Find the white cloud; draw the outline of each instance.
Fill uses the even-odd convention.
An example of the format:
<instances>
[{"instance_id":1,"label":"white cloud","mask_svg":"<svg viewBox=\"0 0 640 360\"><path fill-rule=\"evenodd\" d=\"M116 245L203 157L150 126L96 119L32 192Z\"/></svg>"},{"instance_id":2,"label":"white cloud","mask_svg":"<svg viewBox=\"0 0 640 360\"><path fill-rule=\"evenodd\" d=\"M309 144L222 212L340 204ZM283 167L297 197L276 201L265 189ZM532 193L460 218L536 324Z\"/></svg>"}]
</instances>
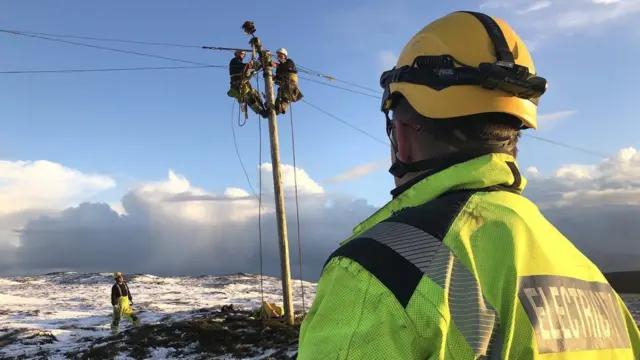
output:
<instances>
[{"instance_id":1,"label":"white cloud","mask_svg":"<svg viewBox=\"0 0 640 360\"><path fill-rule=\"evenodd\" d=\"M124 208L124 207L121 202L117 201L119 202L109 202L108 204L113 211L120 215L126 215L126 211Z\"/></svg>"},{"instance_id":2,"label":"white cloud","mask_svg":"<svg viewBox=\"0 0 640 360\"><path fill-rule=\"evenodd\" d=\"M281 164L281 177L283 185L283 192L293 192L295 189L295 182L297 177L298 194L320 194L324 192L324 189L309 176L304 169L297 168L297 170L291 165L285 164ZM261 171L267 175L263 175L263 191L272 192L273 190L272 164L268 163L261 164Z\"/></svg>"},{"instance_id":3,"label":"white cloud","mask_svg":"<svg viewBox=\"0 0 640 360\"><path fill-rule=\"evenodd\" d=\"M538 204L545 215L579 248L606 271L640 269L637 260L640 255L640 242L637 238L640 227L640 152L631 147L620 150L616 155L603 160L597 164L570 164L557 169L552 175L546 176L538 175L531 178L525 194Z\"/></svg>"},{"instance_id":4,"label":"white cloud","mask_svg":"<svg viewBox=\"0 0 640 360\"><path fill-rule=\"evenodd\" d=\"M398 58L393 52L387 51L382 51L378 53L379 61L379 67L384 71L389 70L395 66L397 62Z\"/></svg>"},{"instance_id":5,"label":"white cloud","mask_svg":"<svg viewBox=\"0 0 640 360\"><path fill-rule=\"evenodd\" d=\"M565 111L560 111L551 113L543 114L538 116L538 120L543 121L547 121L559 119L571 116L578 112L576 111L578 110L563 110Z\"/></svg>"},{"instance_id":6,"label":"white cloud","mask_svg":"<svg viewBox=\"0 0 640 360\"><path fill-rule=\"evenodd\" d=\"M103 271L150 272L160 274L228 273L238 271L259 272L258 205L254 195L241 188L228 188L218 195L193 186L187 178L170 170L165 180L141 184L124 195L120 202L102 203L85 203L62 210L50 210L44 213L37 209L20 211L0 217L0 229L11 235L14 229L20 230L20 248L8 242L0 242L0 272L39 272L61 269L80 271ZM525 195L532 199L552 223L606 271L621 270L637 267L637 259L640 255L640 243L636 238L640 230L640 154L635 148L625 148L615 155L596 164L572 164L564 166L548 174L542 174L536 167L529 167L525 173L529 181ZM315 280L327 256L338 246L338 242L349 236L353 227L377 209L363 200L343 195L328 193L303 170L298 168L301 241L303 248L305 278ZM271 170L270 164L262 164L263 180L262 238L265 273L279 277L279 255ZM296 213L293 180L293 167L284 164L282 173L291 255L291 267L295 277L298 273ZM360 169L333 179L352 179L367 172ZM94 180L87 183L100 185L91 189L106 188L108 183ZM77 171L74 179L86 177ZM60 204L70 201L66 197Z\"/></svg>"},{"instance_id":7,"label":"white cloud","mask_svg":"<svg viewBox=\"0 0 640 360\"><path fill-rule=\"evenodd\" d=\"M84 174L80 172L49 161L0 161L0 214L9 214L36 208L41 209L60 209L78 202L98 192L115 187L116 183L112 178L101 175Z\"/></svg>"},{"instance_id":8,"label":"white cloud","mask_svg":"<svg viewBox=\"0 0 640 360\"><path fill-rule=\"evenodd\" d=\"M2 160L0 164L0 270L5 269L15 262L14 251L16 246L19 242L17 230L21 229L31 220L43 215L55 216L58 212L69 206L76 204L102 191L116 187L116 183L111 177L93 174L85 174L49 161L10 161Z\"/></svg>"},{"instance_id":9,"label":"white cloud","mask_svg":"<svg viewBox=\"0 0 640 360\"><path fill-rule=\"evenodd\" d=\"M479 8L493 10L490 15L509 19L510 23L522 37L528 40L527 45L532 44L531 48L537 48L543 43L560 36L582 33L598 32L605 25L614 24L640 11L640 0L586 0L564 1L532 0L503 0L501 1L489 1L481 4Z\"/></svg>"},{"instance_id":10,"label":"white cloud","mask_svg":"<svg viewBox=\"0 0 640 360\"><path fill-rule=\"evenodd\" d=\"M65 209L43 213L39 210L29 216L0 217L0 227L15 237L17 229L20 236L20 247L0 241L0 272L29 273L55 270L96 271L111 271L115 268L130 272L151 272L161 274L183 274L226 273L240 271L259 272L258 233L258 203L254 195L240 188L228 188L221 194L215 194L193 186L186 177L170 170L165 180L139 184L122 197L121 202L97 203L81 203ZM338 246L338 242L349 236L353 226L376 210L363 200L337 194L329 194L302 169L296 170L298 188L305 277L313 279L319 275L319 270L326 257ZM263 172L263 192L262 227L265 274L279 276L279 256L271 164L265 163L260 166ZM298 272L294 167L282 163L282 179L291 250L291 267L295 276Z\"/></svg>"},{"instance_id":11,"label":"white cloud","mask_svg":"<svg viewBox=\"0 0 640 360\"><path fill-rule=\"evenodd\" d=\"M509 8L515 3L512 1L491 0L482 3L478 6L482 9L488 9L505 8Z\"/></svg>"},{"instance_id":12,"label":"white cloud","mask_svg":"<svg viewBox=\"0 0 640 360\"><path fill-rule=\"evenodd\" d=\"M522 10L517 11L518 14L521 15L527 14L536 11L544 9L549 7L553 4L549 1L540 1L530 4L529 6Z\"/></svg>"},{"instance_id":13,"label":"white cloud","mask_svg":"<svg viewBox=\"0 0 640 360\"><path fill-rule=\"evenodd\" d=\"M541 129L548 130L552 129L556 124L562 120L572 116L577 113L577 110L562 110L564 111L559 111L551 113L544 114L538 115L538 121Z\"/></svg>"},{"instance_id":14,"label":"white cloud","mask_svg":"<svg viewBox=\"0 0 640 360\"><path fill-rule=\"evenodd\" d=\"M367 176L381 168L387 166L389 163L389 159L383 159L383 160L372 162L357 166L339 174L331 177L325 181L328 183L334 183L351 182L359 180Z\"/></svg>"}]
</instances>

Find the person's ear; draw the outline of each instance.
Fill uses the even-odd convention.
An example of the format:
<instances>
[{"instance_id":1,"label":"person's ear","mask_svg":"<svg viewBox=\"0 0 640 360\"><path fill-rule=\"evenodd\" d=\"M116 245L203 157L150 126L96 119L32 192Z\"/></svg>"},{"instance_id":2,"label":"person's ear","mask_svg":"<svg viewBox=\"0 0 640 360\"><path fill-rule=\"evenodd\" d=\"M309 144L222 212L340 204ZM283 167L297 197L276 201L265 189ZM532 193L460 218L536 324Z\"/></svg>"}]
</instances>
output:
<instances>
[{"instance_id":1,"label":"person's ear","mask_svg":"<svg viewBox=\"0 0 640 360\"><path fill-rule=\"evenodd\" d=\"M402 161L406 163L411 163L415 154L413 154L413 137L411 131L413 130L409 127L399 122L396 125L394 130L397 144L398 152L397 157Z\"/></svg>"}]
</instances>

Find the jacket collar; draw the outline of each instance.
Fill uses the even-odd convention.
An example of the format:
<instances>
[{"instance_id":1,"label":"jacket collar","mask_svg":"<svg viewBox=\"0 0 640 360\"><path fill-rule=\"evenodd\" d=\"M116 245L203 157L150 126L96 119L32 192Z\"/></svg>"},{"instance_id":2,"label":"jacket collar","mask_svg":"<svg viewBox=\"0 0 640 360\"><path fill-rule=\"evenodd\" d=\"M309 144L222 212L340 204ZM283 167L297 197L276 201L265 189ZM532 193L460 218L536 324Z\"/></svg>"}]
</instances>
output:
<instances>
[{"instance_id":1,"label":"jacket collar","mask_svg":"<svg viewBox=\"0 0 640 360\"><path fill-rule=\"evenodd\" d=\"M397 212L405 208L419 206L432 200L448 192L459 190L483 189L493 187L504 187L520 194L524 190L527 181L520 173L514 157L504 153L491 153L455 164L436 172L431 172L415 179L404 189L397 189L395 198L381 208L368 218L354 228L352 236L340 244L343 244L354 238L363 232Z\"/></svg>"}]
</instances>

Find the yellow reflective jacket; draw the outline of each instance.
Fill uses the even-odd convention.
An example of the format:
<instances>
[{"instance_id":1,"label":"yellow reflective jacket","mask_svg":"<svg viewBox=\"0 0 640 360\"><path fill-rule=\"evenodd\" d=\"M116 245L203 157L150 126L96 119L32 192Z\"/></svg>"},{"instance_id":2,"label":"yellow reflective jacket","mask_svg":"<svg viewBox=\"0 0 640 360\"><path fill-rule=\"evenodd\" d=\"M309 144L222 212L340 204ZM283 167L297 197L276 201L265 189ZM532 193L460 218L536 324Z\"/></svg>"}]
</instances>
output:
<instances>
[{"instance_id":1,"label":"yellow reflective jacket","mask_svg":"<svg viewBox=\"0 0 640 360\"><path fill-rule=\"evenodd\" d=\"M504 154L492 153L455 165L427 177L413 185L355 228L353 236L342 244L328 259L317 287L316 299L301 327L298 359L584 359L640 359L640 333L628 309L596 266L553 226L547 221L534 204L521 195L527 181L520 175L514 157Z\"/></svg>"}]
</instances>

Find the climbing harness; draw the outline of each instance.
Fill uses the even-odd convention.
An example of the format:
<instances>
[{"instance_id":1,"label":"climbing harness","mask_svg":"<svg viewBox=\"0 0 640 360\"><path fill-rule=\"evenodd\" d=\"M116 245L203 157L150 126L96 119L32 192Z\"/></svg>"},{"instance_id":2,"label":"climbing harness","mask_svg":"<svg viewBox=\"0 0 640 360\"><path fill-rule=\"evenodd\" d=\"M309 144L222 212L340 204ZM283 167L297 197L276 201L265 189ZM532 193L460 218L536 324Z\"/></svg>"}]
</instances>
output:
<instances>
[{"instance_id":1,"label":"climbing harness","mask_svg":"<svg viewBox=\"0 0 640 360\"><path fill-rule=\"evenodd\" d=\"M250 83L252 77L258 73L258 71L254 71L254 64L256 57L256 52L255 47L252 43L251 57L250 61L244 65L239 82L238 82L236 90L232 85L232 89L228 93L231 97L234 92L240 105L240 111L244 113L245 123L248 119L248 106L251 106L254 111L259 112L256 108L255 104L256 100L261 106L263 101L259 97L259 93L252 89ZM252 105L247 104L250 100ZM249 77L247 78L247 73L249 73ZM258 98L256 99L256 93Z\"/></svg>"}]
</instances>

